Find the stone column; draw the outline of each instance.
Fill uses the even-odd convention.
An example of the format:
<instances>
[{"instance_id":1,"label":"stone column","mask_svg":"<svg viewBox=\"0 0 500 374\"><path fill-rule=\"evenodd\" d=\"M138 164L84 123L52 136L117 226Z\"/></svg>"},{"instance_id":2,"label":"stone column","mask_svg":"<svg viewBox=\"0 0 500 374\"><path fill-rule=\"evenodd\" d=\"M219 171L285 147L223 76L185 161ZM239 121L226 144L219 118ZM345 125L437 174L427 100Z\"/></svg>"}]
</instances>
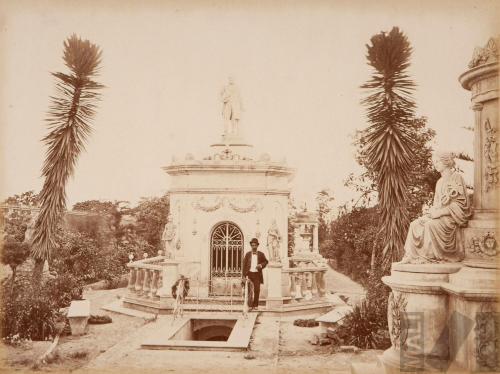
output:
<instances>
[{"instance_id":1,"label":"stone column","mask_svg":"<svg viewBox=\"0 0 500 374\"><path fill-rule=\"evenodd\" d=\"M474 113L474 210L472 218L462 233L462 244L465 250L464 265L460 271L450 277L450 282L443 287L449 292L450 340L450 348L453 353L454 360L453 364L468 371L500 371L500 349L495 341L500 339L498 324L500 317L500 309L498 303L498 282L500 278L499 265L499 232L497 222L499 218L498 200L499 186L498 170L499 164L498 146L499 106L498 53L499 39L491 38L484 48L476 48L468 70L459 77L460 84L471 93L472 109ZM453 321L453 315L459 315L458 321Z\"/></svg>"},{"instance_id":2,"label":"stone column","mask_svg":"<svg viewBox=\"0 0 500 374\"><path fill-rule=\"evenodd\" d=\"M498 264L498 245L497 241L498 235L496 222L499 218L498 202L499 184L498 168L499 164L498 127L499 123L498 104L498 39L491 38L484 48L476 48L472 60L469 64L470 69L460 76L459 80L462 86L471 92L472 108L474 112L474 187L473 216L464 232L465 256L465 264L473 268L496 268Z\"/></svg>"},{"instance_id":3,"label":"stone column","mask_svg":"<svg viewBox=\"0 0 500 374\"><path fill-rule=\"evenodd\" d=\"M282 265L279 263L271 262L266 266L267 276L267 287L266 308L272 308L281 306L283 304L282 281Z\"/></svg>"}]
</instances>

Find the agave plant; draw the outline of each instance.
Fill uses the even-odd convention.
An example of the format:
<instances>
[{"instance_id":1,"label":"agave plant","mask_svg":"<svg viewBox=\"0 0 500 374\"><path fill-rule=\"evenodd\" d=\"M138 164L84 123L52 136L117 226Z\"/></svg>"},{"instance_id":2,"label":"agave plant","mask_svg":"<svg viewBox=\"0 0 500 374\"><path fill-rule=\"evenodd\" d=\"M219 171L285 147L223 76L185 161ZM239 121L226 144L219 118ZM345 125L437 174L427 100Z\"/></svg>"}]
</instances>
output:
<instances>
[{"instance_id":1,"label":"agave plant","mask_svg":"<svg viewBox=\"0 0 500 374\"><path fill-rule=\"evenodd\" d=\"M407 126L414 118L415 104L411 96L415 85L407 73L412 50L407 37L395 26L388 34L384 32L374 35L371 39L371 44L367 46L367 62L374 70L370 80L361 86L368 93L361 103L367 107L367 117L371 125L362 132L363 153L368 168L376 177L380 215L379 233L382 249L382 257L386 265L401 259L406 235L409 223L409 217L406 205L409 177L412 163L413 145Z\"/></svg>"},{"instance_id":2,"label":"agave plant","mask_svg":"<svg viewBox=\"0 0 500 374\"><path fill-rule=\"evenodd\" d=\"M35 266L33 274L35 280L40 279L44 261L50 258L52 248L55 246L55 233L62 214L66 208L66 195L65 190L68 179L74 172L78 157L84 149L85 143L91 131L91 121L95 113L96 103L100 97L99 90L104 86L92 80L98 73L101 57L101 49L87 40L83 40L76 35L72 35L64 43L63 61L70 71L69 74L58 72L51 74L55 77L57 96L50 97L52 101L48 114L47 120L49 132L42 140L47 147L46 155L41 174L45 178L42 190L39 195L40 211L36 220L33 233L31 254L35 261Z\"/></svg>"}]
</instances>

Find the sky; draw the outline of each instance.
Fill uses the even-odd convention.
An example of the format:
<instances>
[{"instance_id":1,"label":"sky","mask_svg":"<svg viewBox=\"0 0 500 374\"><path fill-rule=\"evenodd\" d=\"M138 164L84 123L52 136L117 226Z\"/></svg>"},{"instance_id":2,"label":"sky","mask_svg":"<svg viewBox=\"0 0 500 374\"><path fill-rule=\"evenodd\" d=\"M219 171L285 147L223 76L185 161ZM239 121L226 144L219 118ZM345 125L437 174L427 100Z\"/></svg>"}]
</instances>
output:
<instances>
[{"instance_id":1,"label":"sky","mask_svg":"<svg viewBox=\"0 0 500 374\"><path fill-rule=\"evenodd\" d=\"M239 88L245 109L241 121L242 131L258 153L268 152L274 160L286 159L288 165L298 169L291 188L294 199L312 204L317 191L329 187L339 206L357 195L343 185L349 173L359 174L361 170L354 160L353 132L367 126L364 109L360 104L363 94L359 86L369 79L371 70L366 63L366 46L372 35L398 26L407 36L413 48L409 72L418 86L414 95L418 114L428 118L428 126L437 131L434 148L472 153L472 133L461 128L474 125L469 93L460 86L457 78L466 70L474 48L485 45L489 37L498 34L499 1L291 1L285 2L163 1L123 2L111 1L21 1L0 1L1 52L0 73L1 175L0 198L30 190L40 191L43 182L40 173L45 151L41 139L48 132L44 120L55 88L51 72L68 71L62 61L63 40L74 33L99 45L103 51L101 72L97 80L105 85L86 151L80 156L75 174L67 186L68 207L79 201L95 199L138 201L139 197L158 196L168 191L169 178L161 168L171 162L173 155L182 159L187 152L201 158L209 154L209 145L217 141L223 129L219 93L230 75ZM465 165L466 179L471 180L471 165Z\"/></svg>"}]
</instances>

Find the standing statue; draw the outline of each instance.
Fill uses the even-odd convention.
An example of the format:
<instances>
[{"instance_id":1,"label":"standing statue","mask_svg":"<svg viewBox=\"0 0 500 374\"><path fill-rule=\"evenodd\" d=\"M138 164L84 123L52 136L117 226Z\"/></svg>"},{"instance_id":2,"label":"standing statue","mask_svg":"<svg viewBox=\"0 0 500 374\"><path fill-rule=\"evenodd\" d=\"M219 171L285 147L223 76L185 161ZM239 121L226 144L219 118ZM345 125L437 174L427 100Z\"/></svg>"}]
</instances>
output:
<instances>
[{"instance_id":1,"label":"standing statue","mask_svg":"<svg viewBox=\"0 0 500 374\"><path fill-rule=\"evenodd\" d=\"M172 247L171 249L171 244L176 234L175 229L176 231L176 226L173 222L171 213L169 213L167 218L167 222L165 225L161 238L161 240L164 244L165 251L165 255L167 258L171 258L173 254Z\"/></svg>"},{"instance_id":2,"label":"standing statue","mask_svg":"<svg viewBox=\"0 0 500 374\"><path fill-rule=\"evenodd\" d=\"M467 194L465 182L461 174L453 169L455 165L453 153L439 153L433 159L435 169L442 174L436 185L433 204L425 215L415 220L411 223L405 245L405 254L401 263L422 263L455 262L463 260L463 252L460 228L466 225L471 213L470 203Z\"/></svg>"},{"instance_id":3,"label":"standing statue","mask_svg":"<svg viewBox=\"0 0 500 374\"><path fill-rule=\"evenodd\" d=\"M280 246L281 240L281 235L278 229L276 220L274 219L272 222L270 227L268 231L267 240L267 246L269 255L271 261L281 262Z\"/></svg>"},{"instance_id":4,"label":"standing statue","mask_svg":"<svg viewBox=\"0 0 500 374\"><path fill-rule=\"evenodd\" d=\"M37 214L31 214L29 223L27 224L27 228L25 232L25 235L24 242L30 243L32 238L36 221L37 217Z\"/></svg>"},{"instance_id":5,"label":"standing statue","mask_svg":"<svg viewBox=\"0 0 500 374\"><path fill-rule=\"evenodd\" d=\"M232 77L230 77L227 85L223 88L221 93L222 107L222 114L224 122L224 134L226 137L229 135L237 136L239 131L238 126L242 110L243 110L240 94L238 89L235 85Z\"/></svg>"}]
</instances>

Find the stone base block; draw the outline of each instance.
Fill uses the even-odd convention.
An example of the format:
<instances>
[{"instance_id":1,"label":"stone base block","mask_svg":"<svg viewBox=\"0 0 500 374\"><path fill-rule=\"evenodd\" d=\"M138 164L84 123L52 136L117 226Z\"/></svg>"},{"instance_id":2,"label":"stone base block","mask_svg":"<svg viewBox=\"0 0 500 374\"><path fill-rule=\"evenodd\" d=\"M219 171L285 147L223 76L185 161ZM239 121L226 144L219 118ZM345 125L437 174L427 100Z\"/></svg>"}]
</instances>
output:
<instances>
[{"instance_id":1,"label":"stone base block","mask_svg":"<svg viewBox=\"0 0 500 374\"><path fill-rule=\"evenodd\" d=\"M493 268L481 268L464 266L460 271L450 276L449 288L452 293L454 291L458 293L477 293L476 291L482 293L496 295L500 285L500 270Z\"/></svg>"},{"instance_id":2,"label":"stone base block","mask_svg":"<svg viewBox=\"0 0 500 374\"><path fill-rule=\"evenodd\" d=\"M283 305L283 299L281 298L267 298L266 301L266 308L269 309L280 307Z\"/></svg>"},{"instance_id":3,"label":"stone base block","mask_svg":"<svg viewBox=\"0 0 500 374\"><path fill-rule=\"evenodd\" d=\"M85 317L68 317L69 321L72 335L81 335L85 334L88 321L89 317L87 316Z\"/></svg>"}]
</instances>

